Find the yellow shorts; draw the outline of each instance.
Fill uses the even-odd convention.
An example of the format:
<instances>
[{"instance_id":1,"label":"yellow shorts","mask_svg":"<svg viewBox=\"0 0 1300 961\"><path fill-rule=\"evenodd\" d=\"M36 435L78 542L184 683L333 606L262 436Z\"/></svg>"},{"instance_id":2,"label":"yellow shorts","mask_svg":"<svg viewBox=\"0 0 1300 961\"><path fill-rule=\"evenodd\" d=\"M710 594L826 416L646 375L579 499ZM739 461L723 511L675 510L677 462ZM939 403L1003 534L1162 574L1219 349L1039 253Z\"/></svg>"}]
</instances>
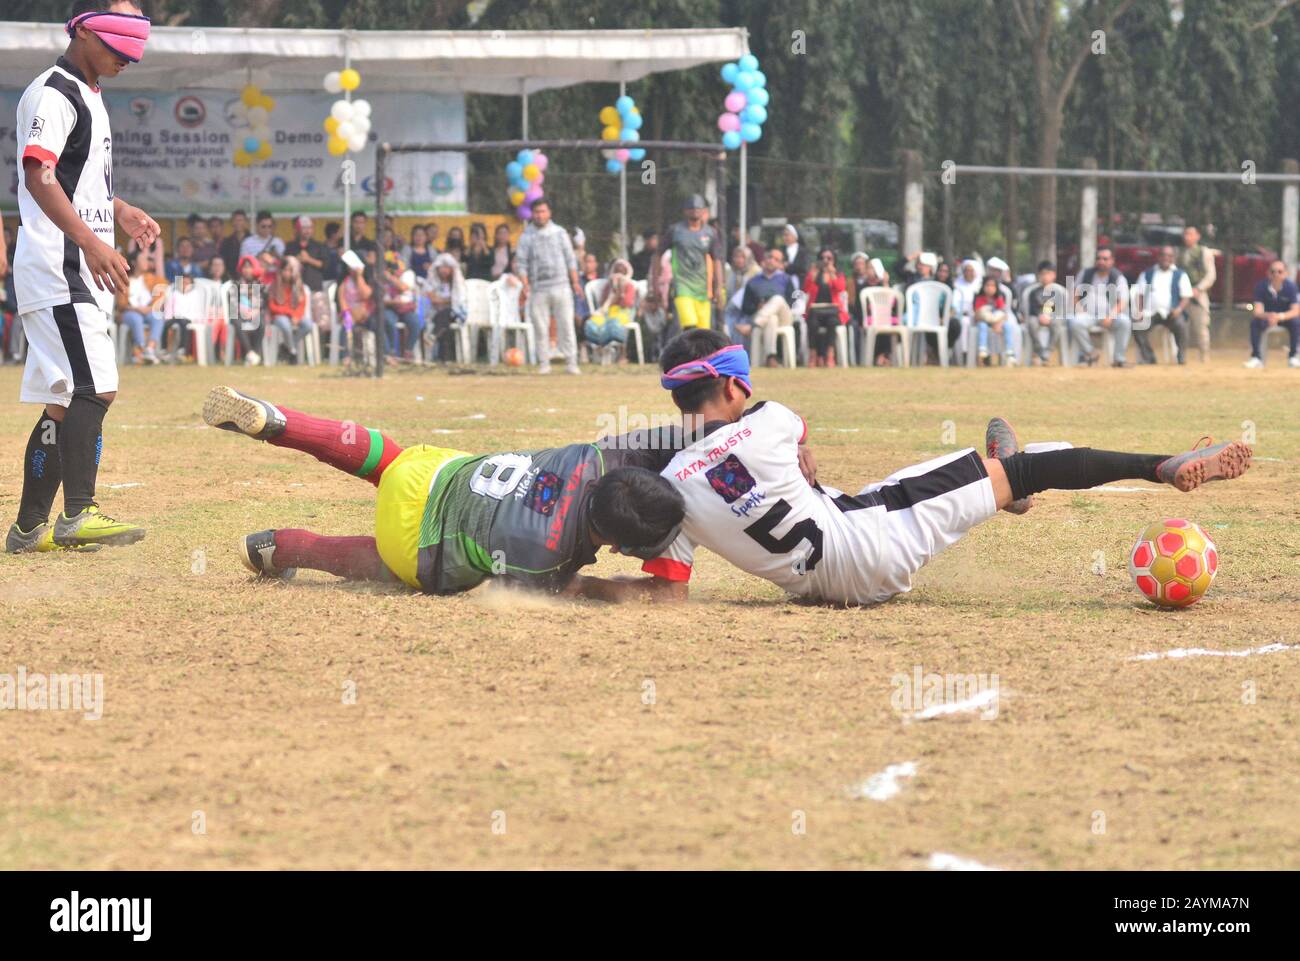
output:
<instances>
[{"instance_id":1,"label":"yellow shorts","mask_svg":"<svg viewBox=\"0 0 1300 961\"><path fill-rule=\"evenodd\" d=\"M421 588L418 577L420 530L424 512L434 479L441 468L450 461L471 455L458 450L419 445L404 450L384 471L378 488L375 525L377 550L385 565L410 587Z\"/></svg>"},{"instance_id":2,"label":"yellow shorts","mask_svg":"<svg viewBox=\"0 0 1300 961\"><path fill-rule=\"evenodd\" d=\"M680 326L683 330L696 327L707 329L711 327L711 303L707 300L677 295L674 299L674 306Z\"/></svg>"}]
</instances>

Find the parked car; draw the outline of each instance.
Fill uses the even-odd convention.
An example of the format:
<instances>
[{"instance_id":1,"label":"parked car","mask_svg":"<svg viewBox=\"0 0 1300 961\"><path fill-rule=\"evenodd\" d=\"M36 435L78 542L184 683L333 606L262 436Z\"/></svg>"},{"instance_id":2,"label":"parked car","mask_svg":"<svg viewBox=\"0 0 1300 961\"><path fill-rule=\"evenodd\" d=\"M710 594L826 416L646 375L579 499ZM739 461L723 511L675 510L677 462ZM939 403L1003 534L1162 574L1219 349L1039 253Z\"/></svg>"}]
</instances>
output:
<instances>
[{"instance_id":1,"label":"parked car","mask_svg":"<svg viewBox=\"0 0 1300 961\"><path fill-rule=\"evenodd\" d=\"M814 252L827 245L835 250L840 268L847 272L850 268L849 259L855 251L863 251L873 258L879 258L891 276L899 257L898 249L900 232L899 224L891 221L869 218L809 218L794 222L802 243ZM761 223L761 242L768 246L781 246L783 229L789 222L787 218L764 218Z\"/></svg>"}]
</instances>

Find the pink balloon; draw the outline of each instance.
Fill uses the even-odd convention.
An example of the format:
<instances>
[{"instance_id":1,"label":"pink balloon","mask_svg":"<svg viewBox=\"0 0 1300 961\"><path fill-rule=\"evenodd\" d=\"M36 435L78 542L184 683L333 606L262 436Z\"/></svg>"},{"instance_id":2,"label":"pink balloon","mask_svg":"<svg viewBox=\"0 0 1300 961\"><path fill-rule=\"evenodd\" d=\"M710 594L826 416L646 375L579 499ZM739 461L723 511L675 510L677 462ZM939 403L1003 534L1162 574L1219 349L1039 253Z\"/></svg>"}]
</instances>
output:
<instances>
[{"instance_id":1,"label":"pink balloon","mask_svg":"<svg viewBox=\"0 0 1300 961\"><path fill-rule=\"evenodd\" d=\"M740 117L735 113L724 113L719 116L717 123L718 128L724 132L735 131L739 131L741 124Z\"/></svg>"},{"instance_id":2,"label":"pink balloon","mask_svg":"<svg viewBox=\"0 0 1300 961\"><path fill-rule=\"evenodd\" d=\"M545 179L544 174L540 174L534 182L533 180L533 185L540 187L544 183Z\"/></svg>"},{"instance_id":3,"label":"pink balloon","mask_svg":"<svg viewBox=\"0 0 1300 961\"><path fill-rule=\"evenodd\" d=\"M615 151L615 155L618 160L625 163L628 161L630 153L629 149L625 148L620 148Z\"/></svg>"},{"instance_id":4,"label":"pink balloon","mask_svg":"<svg viewBox=\"0 0 1300 961\"><path fill-rule=\"evenodd\" d=\"M727 111L734 113L738 113L747 105L747 99L744 93L738 91L734 91L726 96L724 103Z\"/></svg>"},{"instance_id":5,"label":"pink balloon","mask_svg":"<svg viewBox=\"0 0 1300 961\"><path fill-rule=\"evenodd\" d=\"M544 172L547 168L549 161L545 154L538 152L533 155L533 163L539 170ZM540 183L540 178L536 181Z\"/></svg>"},{"instance_id":6,"label":"pink balloon","mask_svg":"<svg viewBox=\"0 0 1300 961\"><path fill-rule=\"evenodd\" d=\"M522 220L530 220L532 212L531 206L524 204L518 207L516 211L518 218Z\"/></svg>"},{"instance_id":7,"label":"pink balloon","mask_svg":"<svg viewBox=\"0 0 1300 961\"><path fill-rule=\"evenodd\" d=\"M525 203L530 204L541 198L543 194L542 189L534 184L527 189L524 196Z\"/></svg>"}]
</instances>

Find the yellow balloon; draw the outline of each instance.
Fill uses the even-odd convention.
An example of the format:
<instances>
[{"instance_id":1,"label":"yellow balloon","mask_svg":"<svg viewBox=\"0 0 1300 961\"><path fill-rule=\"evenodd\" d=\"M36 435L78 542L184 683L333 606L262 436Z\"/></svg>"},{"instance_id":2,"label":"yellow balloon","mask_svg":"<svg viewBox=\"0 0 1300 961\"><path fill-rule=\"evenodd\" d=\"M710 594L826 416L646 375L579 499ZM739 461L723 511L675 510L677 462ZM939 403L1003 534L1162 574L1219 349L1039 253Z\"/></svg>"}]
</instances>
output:
<instances>
[{"instance_id":1,"label":"yellow balloon","mask_svg":"<svg viewBox=\"0 0 1300 961\"><path fill-rule=\"evenodd\" d=\"M531 183L539 177L541 172L535 164L530 163L523 168L523 176L526 181Z\"/></svg>"},{"instance_id":2,"label":"yellow balloon","mask_svg":"<svg viewBox=\"0 0 1300 961\"><path fill-rule=\"evenodd\" d=\"M241 100L245 106L251 107L259 105L262 98L261 90L255 85L250 84L244 87L241 93Z\"/></svg>"},{"instance_id":3,"label":"yellow balloon","mask_svg":"<svg viewBox=\"0 0 1300 961\"><path fill-rule=\"evenodd\" d=\"M524 192L515 190L509 194L509 199L512 206L517 207L521 205L524 202L525 196Z\"/></svg>"},{"instance_id":4,"label":"yellow balloon","mask_svg":"<svg viewBox=\"0 0 1300 961\"><path fill-rule=\"evenodd\" d=\"M233 159L234 164L238 167L248 166L251 161L251 156L242 148L235 151Z\"/></svg>"},{"instance_id":5,"label":"yellow balloon","mask_svg":"<svg viewBox=\"0 0 1300 961\"><path fill-rule=\"evenodd\" d=\"M265 160L272 156L272 147L270 143L266 141L262 141L255 155L258 160Z\"/></svg>"},{"instance_id":6,"label":"yellow balloon","mask_svg":"<svg viewBox=\"0 0 1300 961\"><path fill-rule=\"evenodd\" d=\"M620 138L620 127L611 125L606 127L602 130L601 139L605 141L618 141Z\"/></svg>"},{"instance_id":7,"label":"yellow balloon","mask_svg":"<svg viewBox=\"0 0 1300 961\"><path fill-rule=\"evenodd\" d=\"M619 121L620 117L616 108L612 106L606 106L599 112L599 118L602 124L606 126L616 125Z\"/></svg>"},{"instance_id":8,"label":"yellow balloon","mask_svg":"<svg viewBox=\"0 0 1300 961\"><path fill-rule=\"evenodd\" d=\"M359 73L354 69L349 68L344 70L340 74L340 84L343 90L347 91L351 91L355 90L359 87L361 80Z\"/></svg>"},{"instance_id":9,"label":"yellow balloon","mask_svg":"<svg viewBox=\"0 0 1300 961\"><path fill-rule=\"evenodd\" d=\"M338 128L340 122L333 116L329 116L324 121L323 126L327 133L331 134L335 134Z\"/></svg>"},{"instance_id":10,"label":"yellow balloon","mask_svg":"<svg viewBox=\"0 0 1300 961\"><path fill-rule=\"evenodd\" d=\"M346 152L348 148L347 141L335 135L330 137L327 147L330 154L334 156L339 156Z\"/></svg>"},{"instance_id":11,"label":"yellow balloon","mask_svg":"<svg viewBox=\"0 0 1300 961\"><path fill-rule=\"evenodd\" d=\"M273 110L276 102L272 97L264 95L260 98L259 105L269 112Z\"/></svg>"}]
</instances>

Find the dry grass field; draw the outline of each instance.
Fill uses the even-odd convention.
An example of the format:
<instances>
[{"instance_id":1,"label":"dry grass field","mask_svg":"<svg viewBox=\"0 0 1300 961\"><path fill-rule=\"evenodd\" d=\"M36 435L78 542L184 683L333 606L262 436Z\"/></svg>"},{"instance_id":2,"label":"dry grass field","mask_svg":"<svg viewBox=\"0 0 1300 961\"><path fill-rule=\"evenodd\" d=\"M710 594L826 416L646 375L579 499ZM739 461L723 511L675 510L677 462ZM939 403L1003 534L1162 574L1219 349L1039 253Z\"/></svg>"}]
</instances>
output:
<instances>
[{"instance_id":1,"label":"dry grass field","mask_svg":"<svg viewBox=\"0 0 1300 961\"><path fill-rule=\"evenodd\" d=\"M787 603L779 591L706 554L698 559L691 604L669 608L542 600L488 588L445 600L303 573L291 584L253 582L232 550L238 535L277 525L334 533L372 533L373 487L301 456L203 427L199 411L207 389L220 382L291 406L380 428L399 441L486 450L538 447L594 438L601 415L672 413L654 377L637 369L589 369L582 378L402 371L377 382L342 378L329 369L129 369L107 423L99 496L106 511L150 526L142 544L88 555L0 556L0 672L102 673L103 718L69 711L0 710L0 868L926 868L937 852L1007 869L1300 868L1300 647L1249 654L1133 660L1136 655L1185 647L1244 653L1271 644L1300 645L1299 374L1278 361L1261 373L1241 370L1242 351L1224 351L1213 366L1131 370L759 371L757 390L806 414L825 482L847 489L955 447L980 445L988 416L1007 415L1023 439L1161 452L1182 451L1202 435L1256 434L1256 465L1243 480L1187 494L1146 486L1043 495L1026 517L999 516L923 570L912 593L871 609L835 609ZM1191 518L1218 540L1223 566L1207 599L1185 612L1162 612L1142 601L1125 571L1124 555L1141 528L1164 515ZM921 674L998 676L997 708L915 720L896 709L896 677ZM35 411L15 404L20 370L0 368L0 514L10 523L18 505L18 466ZM862 795L868 777L909 761L916 770L884 801ZM603 556L594 572L632 572L634 562Z\"/></svg>"}]
</instances>

